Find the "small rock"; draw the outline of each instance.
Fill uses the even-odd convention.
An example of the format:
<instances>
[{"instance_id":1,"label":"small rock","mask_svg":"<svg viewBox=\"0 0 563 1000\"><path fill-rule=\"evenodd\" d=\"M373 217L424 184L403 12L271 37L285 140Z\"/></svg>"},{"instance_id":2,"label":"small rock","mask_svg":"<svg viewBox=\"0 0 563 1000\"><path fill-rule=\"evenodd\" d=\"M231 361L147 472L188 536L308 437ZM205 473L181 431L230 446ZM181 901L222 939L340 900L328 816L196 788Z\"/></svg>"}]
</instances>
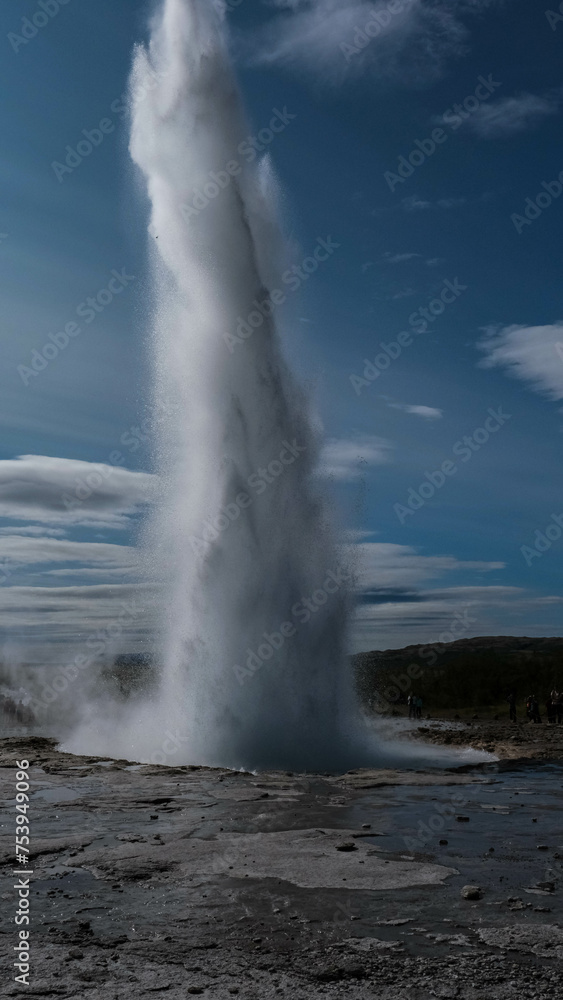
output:
<instances>
[{"instance_id":1,"label":"small rock","mask_svg":"<svg viewBox=\"0 0 563 1000\"><path fill-rule=\"evenodd\" d=\"M352 842L343 842L336 845L336 850L343 852L349 852L358 850L357 845Z\"/></svg>"},{"instance_id":2,"label":"small rock","mask_svg":"<svg viewBox=\"0 0 563 1000\"><path fill-rule=\"evenodd\" d=\"M363 823L362 825L362 829L371 829L371 824L369 823Z\"/></svg>"},{"instance_id":3,"label":"small rock","mask_svg":"<svg viewBox=\"0 0 563 1000\"><path fill-rule=\"evenodd\" d=\"M460 815L459 815L455 817L457 822L469 822L469 817Z\"/></svg>"},{"instance_id":4,"label":"small rock","mask_svg":"<svg viewBox=\"0 0 563 1000\"><path fill-rule=\"evenodd\" d=\"M74 959L82 959L84 956L83 952L77 948L73 948L69 950L67 960Z\"/></svg>"},{"instance_id":5,"label":"small rock","mask_svg":"<svg viewBox=\"0 0 563 1000\"><path fill-rule=\"evenodd\" d=\"M549 849L548 845L537 845L537 850L542 850L540 851L548 850L550 850Z\"/></svg>"},{"instance_id":6,"label":"small rock","mask_svg":"<svg viewBox=\"0 0 563 1000\"><path fill-rule=\"evenodd\" d=\"M467 885L461 888L461 894L462 898L470 900L477 900L482 898L482 891L480 887L471 885Z\"/></svg>"},{"instance_id":7,"label":"small rock","mask_svg":"<svg viewBox=\"0 0 563 1000\"><path fill-rule=\"evenodd\" d=\"M187 993L190 994L203 994L204 992L204 988L200 987L193 987L193 986L187 988Z\"/></svg>"},{"instance_id":8,"label":"small rock","mask_svg":"<svg viewBox=\"0 0 563 1000\"><path fill-rule=\"evenodd\" d=\"M440 846L444 846L448 845L448 840L446 839L441 839L439 842Z\"/></svg>"}]
</instances>

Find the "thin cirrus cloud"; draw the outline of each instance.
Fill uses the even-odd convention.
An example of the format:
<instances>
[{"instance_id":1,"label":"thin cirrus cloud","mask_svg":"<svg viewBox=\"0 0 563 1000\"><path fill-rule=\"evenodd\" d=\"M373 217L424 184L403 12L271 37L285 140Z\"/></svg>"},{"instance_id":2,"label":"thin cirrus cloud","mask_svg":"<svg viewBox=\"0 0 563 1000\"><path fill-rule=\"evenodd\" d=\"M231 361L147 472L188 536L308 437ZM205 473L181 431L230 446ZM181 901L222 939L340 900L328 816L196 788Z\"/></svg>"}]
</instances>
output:
<instances>
[{"instance_id":1,"label":"thin cirrus cloud","mask_svg":"<svg viewBox=\"0 0 563 1000\"><path fill-rule=\"evenodd\" d=\"M32 661L37 660L42 663L59 653L63 655L68 647L91 653L91 646L88 642L89 637L100 635L99 630L108 637L113 634L126 637L129 648L135 649L139 640L146 638L153 624L153 613L158 599L156 589L150 583L113 583L85 586L54 587L16 586L3 589L0 607L0 632L15 643L15 648ZM116 632L111 631L114 625L118 626ZM33 651L34 645L38 651L34 656Z\"/></svg>"},{"instance_id":2,"label":"thin cirrus cloud","mask_svg":"<svg viewBox=\"0 0 563 1000\"><path fill-rule=\"evenodd\" d=\"M379 437L367 435L357 435L349 439L329 439L323 449L320 463L319 474L325 477L334 479L341 482L353 481L362 475L367 466L384 464L390 461L392 448L391 443Z\"/></svg>"},{"instance_id":3,"label":"thin cirrus cloud","mask_svg":"<svg viewBox=\"0 0 563 1000\"><path fill-rule=\"evenodd\" d=\"M404 210L408 212L430 210L428 209L437 208L447 210L459 208L465 205L467 200L463 197L454 197L442 198L434 202L423 199L416 195L412 195L402 199L401 204Z\"/></svg>"},{"instance_id":4,"label":"thin cirrus cloud","mask_svg":"<svg viewBox=\"0 0 563 1000\"><path fill-rule=\"evenodd\" d=\"M519 587L478 585L472 586L431 589L419 592L418 601L413 594L388 594L388 600L365 602L357 609L354 627L354 650L401 648L412 643L445 643L470 636L506 634L507 622L514 626L515 634L521 634L523 625L528 635L542 635L557 630L557 626L546 626L537 623L540 617L555 611L563 602L563 598L553 595L538 597L529 591Z\"/></svg>"},{"instance_id":5,"label":"thin cirrus cloud","mask_svg":"<svg viewBox=\"0 0 563 1000\"><path fill-rule=\"evenodd\" d=\"M414 258L418 258L422 256L421 254L412 252L396 253L394 254L388 251L383 254L383 256L387 263L392 264L397 264L409 261Z\"/></svg>"},{"instance_id":6,"label":"thin cirrus cloud","mask_svg":"<svg viewBox=\"0 0 563 1000\"><path fill-rule=\"evenodd\" d=\"M477 344L478 348L484 352L485 356L479 363L479 367L490 368L497 367L505 370L508 375L528 383L530 388L553 400L563 399L563 321L551 325L534 327L515 325L486 331L486 337Z\"/></svg>"},{"instance_id":7,"label":"thin cirrus cloud","mask_svg":"<svg viewBox=\"0 0 563 1000\"><path fill-rule=\"evenodd\" d=\"M82 526L119 529L129 526L129 517L153 499L156 477L148 473L131 471L121 467L46 456L24 455L11 460L0 461L0 517L15 520L33 521L48 525ZM29 527L25 530L31 534L38 534L35 528Z\"/></svg>"},{"instance_id":8,"label":"thin cirrus cloud","mask_svg":"<svg viewBox=\"0 0 563 1000\"><path fill-rule=\"evenodd\" d=\"M467 121L467 127L481 138L490 139L509 137L515 134L527 131L558 112L561 102L561 93L555 93L542 96L525 93L518 96L501 99L488 104L482 103Z\"/></svg>"},{"instance_id":9,"label":"thin cirrus cloud","mask_svg":"<svg viewBox=\"0 0 563 1000\"><path fill-rule=\"evenodd\" d=\"M128 546L97 542L80 542L48 537L29 537L17 534L0 536L0 562L3 566L18 567L29 567L50 564L72 563L79 564L89 563L102 573L110 572L130 575L138 570L138 554L136 549ZM65 570L63 574L67 575L69 571Z\"/></svg>"},{"instance_id":10,"label":"thin cirrus cloud","mask_svg":"<svg viewBox=\"0 0 563 1000\"><path fill-rule=\"evenodd\" d=\"M389 403L389 408L397 409L407 413L424 419L431 420L440 419L443 415L443 411L437 408L422 405L399 403Z\"/></svg>"},{"instance_id":11,"label":"thin cirrus cloud","mask_svg":"<svg viewBox=\"0 0 563 1000\"><path fill-rule=\"evenodd\" d=\"M61 538L65 537L66 533L65 529L61 528L48 528L42 525L33 525L29 526L13 526L0 528L0 537L5 536L41 537L52 538Z\"/></svg>"},{"instance_id":12,"label":"thin cirrus cloud","mask_svg":"<svg viewBox=\"0 0 563 1000\"><path fill-rule=\"evenodd\" d=\"M411 643L448 641L465 636L500 634L508 621L514 621L515 628L521 632L524 621L529 634L543 634L537 624L538 616L563 603L563 598L554 595L538 596L523 588L499 584L489 576L506 568L502 561L464 561L450 555L426 555L414 546L360 539L352 549L359 597L353 631L354 650L401 648ZM456 579L460 575L474 578L474 582L459 586Z\"/></svg>"},{"instance_id":13,"label":"thin cirrus cloud","mask_svg":"<svg viewBox=\"0 0 563 1000\"><path fill-rule=\"evenodd\" d=\"M461 561L453 556L429 556L422 554L414 547L395 543L373 542L362 542L355 547L355 561L358 567L357 572L359 590L373 590L380 587L389 588L406 588L410 590L434 578L440 578L447 574L458 572L490 572L504 568L505 563L496 561Z\"/></svg>"},{"instance_id":14,"label":"thin cirrus cloud","mask_svg":"<svg viewBox=\"0 0 563 1000\"><path fill-rule=\"evenodd\" d=\"M467 50L468 30L446 0L405 0L392 12L385 0L275 0L267 5L278 8L278 13L247 42L249 62L256 65L277 65L311 76L316 80L329 84L340 84L351 78L367 74L380 78L386 78L403 85L417 85L441 76L448 59L462 54ZM473 0L459 5L464 11L472 11L488 4L491 0Z\"/></svg>"}]
</instances>

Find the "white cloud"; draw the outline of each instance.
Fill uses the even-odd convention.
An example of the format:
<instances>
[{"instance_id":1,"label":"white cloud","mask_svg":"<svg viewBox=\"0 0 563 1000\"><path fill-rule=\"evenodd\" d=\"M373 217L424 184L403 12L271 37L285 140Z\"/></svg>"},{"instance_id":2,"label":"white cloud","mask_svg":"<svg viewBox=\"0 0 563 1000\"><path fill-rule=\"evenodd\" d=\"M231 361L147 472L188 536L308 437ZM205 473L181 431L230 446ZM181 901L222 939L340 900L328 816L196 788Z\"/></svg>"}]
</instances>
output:
<instances>
[{"instance_id":1,"label":"white cloud","mask_svg":"<svg viewBox=\"0 0 563 1000\"><path fill-rule=\"evenodd\" d=\"M379 465L390 461L390 452L393 446L387 441L381 438L374 436L359 434L349 439L329 439L324 446L321 457L319 473L324 476L333 478L339 481L350 481L355 479L363 473L367 465Z\"/></svg>"},{"instance_id":2,"label":"white cloud","mask_svg":"<svg viewBox=\"0 0 563 1000\"><path fill-rule=\"evenodd\" d=\"M360 599L353 628L353 648L357 651L373 649L401 648L412 643L445 642L464 636L511 634L541 635L559 633L563 623L563 598L559 596L540 596L520 587L485 582L482 577L505 568L505 563L496 561L464 561L448 555L424 555L412 546L362 540L347 549L354 566ZM444 585L451 576L455 575L454 586ZM472 583L457 583L472 577L477 579Z\"/></svg>"},{"instance_id":3,"label":"white cloud","mask_svg":"<svg viewBox=\"0 0 563 1000\"><path fill-rule=\"evenodd\" d=\"M509 375L530 383L530 388L554 400L563 399L563 322L559 321L553 325L532 327L515 325L499 329L489 330L487 338L478 343L478 347L486 353L486 357L479 363L480 367L503 367Z\"/></svg>"},{"instance_id":4,"label":"white cloud","mask_svg":"<svg viewBox=\"0 0 563 1000\"><path fill-rule=\"evenodd\" d=\"M439 208L443 210L448 210L461 207L466 204L466 198L462 197L456 197L442 198L434 202L422 199L418 195L413 195L402 199L401 203L405 211L409 212L416 211L428 210L432 208Z\"/></svg>"},{"instance_id":5,"label":"white cloud","mask_svg":"<svg viewBox=\"0 0 563 1000\"><path fill-rule=\"evenodd\" d=\"M413 195L402 199L402 204L406 212L407 211L425 210L431 208L431 202L421 199L418 195Z\"/></svg>"},{"instance_id":6,"label":"white cloud","mask_svg":"<svg viewBox=\"0 0 563 1000\"><path fill-rule=\"evenodd\" d=\"M563 598L555 596L537 597L518 587L498 586L467 586L425 591L421 600L409 603L402 601L365 605L358 608L353 629L353 647L355 651L396 648L419 643L444 643L471 636L508 634L538 636L561 633Z\"/></svg>"},{"instance_id":7,"label":"white cloud","mask_svg":"<svg viewBox=\"0 0 563 1000\"><path fill-rule=\"evenodd\" d=\"M416 405L400 403L392 403L388 404L391 408L398 409L407 413L426 419L440 419L443 415L443 411L439 409L423 405Z\"/></svg>"},{"instance_id":8,"label":"white cloud","mask_svg":"<svg viewBox=\"0 0 563 1000\"><path fill-rule=\"evenodd\" d=\"M383 255L389 264L396 264L408 261L414 258L421 257L421 254L415 253L409 253L411 252L393 254L387 250Z\"/></svg>"},{"instance_id":9,"label":"white cloud","mask_svg":"<svg viewBox=\"0 0 563 1000\"><path fill-rule=\"evenodd\" d=\"M251 62L260 65L279 65L304 73L324 82L334 84L365 74L393 80L402 84L419 84L441 76L446 61L451 57L465 53L468 33L449 3L435 0L406 0L399 10L391 13L385 0L284 0L274 5L282 11L252 37Z\"/></svg>"},{"instance_id":10,"label":"white cloud","mask_svg":"<svg viewBox=\"0 0 563 1000\"><path fill-rule=\"evenodd\" d=\"M464 571L477 572L488 572L504 568L504 563L489 561L461 561L452 556L430 556L422 555L413 547L393 543L365 542L355 546L354 559L357 564L358 586L364 590L387 588L407 590L417 587L426 580L439 578L448 573Z\"/></svg>"},{"instance_id":11,"label":"white cloud","mask_svg":"<svg viewBox=\"0 0 563 1000\"><path fill-rule=\"evenodd\" d=\"M103 585L60 587L41 587L19 586L0 589L0 632L5 637L13 638L24 652L28 644L40 644L36 659L46 662L70 645L86 653L93 648L88 638L99 630L111 629L117 622L121 631L114 630L115 642L123 636L122 648L129 649L139 638L147 635L154 626L158 592L155 587L148 584L127 584L111 583Z\"/></svg>"},{"instance_id":12,"label":"white cloud","mask_svg":"<svg viewBox=\"0 0 563 1000\"><path fill-rule=\"evenodd\" d=\"M77 563L94 565L101 571L110 570L128 574L136 571L138 562L137 550L128 546L96 542L80 542L42 537L28 537L21 535L4 536L0 536L0 562L19 567L28 567L56 563Z\"/></svg>"},{"instance_id":13,"label":"white cloud","mask_svg":"<svg viewBox=\"0 0 563 1000\"><path fill-rule=\"evenodd\" d=\"M448 198L444 198L438 199L437 203L436 203L438 207L447 210L453 208L462 207L466 202L466 198L462 197L452 197Z\"/></svg>"},{"instance_id":14,"label":"white cloud","mask_svg":"<svg viewBox=\"0 0 563 1000\"><path fill-rule=\"evenodd\" d=\"M47 537L52 538L65 537L66 533L64 529L60 528L48 528L41 525L24 526L20 527L15 525L13 526L0 528L0 536L8 535L15 536Z\"/></svg>"},{"instance_id":15,"label":"white cloud","mask_svg":"<svg viewBox=\"0 0 563 1000\"><path fill-rule=\"evenodd\" d=\"M154 496L156 477L145 472L133 472L117 466L43 456L25 455L12 460L0 460L0 517L18 520L35 521L50 525L62 524L112 528L121 528L128 525L128 516L150 501Z\"/></svg>"},{"instance_id":16,"label":"white cloud","mask_svg":"<svg viewBox=\"0 0 563 1000\"><path fill-rule=\"evenodd\" d=\"M467 127L484 139L490 139L501 138L528 130L538 124L546 118L557 113L560 105L560 96L555 94L542 96L525 93L520 96L500 99L491 103L483 103L471 116L467 121Z\"/></svg>"}]
</instances>

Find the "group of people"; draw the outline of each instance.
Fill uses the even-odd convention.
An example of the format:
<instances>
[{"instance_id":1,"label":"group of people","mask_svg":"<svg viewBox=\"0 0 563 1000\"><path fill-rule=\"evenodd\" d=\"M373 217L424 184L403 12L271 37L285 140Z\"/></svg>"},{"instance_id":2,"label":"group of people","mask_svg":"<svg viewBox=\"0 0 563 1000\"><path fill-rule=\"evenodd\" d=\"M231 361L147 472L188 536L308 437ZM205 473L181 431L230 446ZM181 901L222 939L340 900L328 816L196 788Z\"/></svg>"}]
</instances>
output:
<instances>
[{"instance_id":1,"label":"group of people","mask_svg":"<svg viewBox=\"0 0 563 1000\"><path fill-rule=\"evenodd\" d=\"M413 694L409 694L407 701L409 715L408 715L409 719L421 719L422 715L422 709L423 703L421 698Z\"/></svg>"},{"instance_id":2,"label":"group of people","mask_svg":"<svg viewBox=\"0 0 563 1000\"><path fill-rule=\"evenodd\" d=\"M35 719L32 710L21 702L16 703L12 697L8 696L0 695L0 711L12 721L24 725L30 725L34 723Z\"/></svg>"},{"instance_id":3,"label":"group of people","mask_svg":"<svg viewBox=\"0 0 563 1000\"><path fill-rule=\"evenodd\" d=\"M546 700L546 709L547 719L550 724L563 724L563 693L553 689L548 696ZM526 716L530 722L537 723L542 723L539 700L535 694L530 694L526 701ZM516 708L516 697L513 691L507 696L510 712L510 720L515 722L517 721Z\"/></svg>"}]
</instances>

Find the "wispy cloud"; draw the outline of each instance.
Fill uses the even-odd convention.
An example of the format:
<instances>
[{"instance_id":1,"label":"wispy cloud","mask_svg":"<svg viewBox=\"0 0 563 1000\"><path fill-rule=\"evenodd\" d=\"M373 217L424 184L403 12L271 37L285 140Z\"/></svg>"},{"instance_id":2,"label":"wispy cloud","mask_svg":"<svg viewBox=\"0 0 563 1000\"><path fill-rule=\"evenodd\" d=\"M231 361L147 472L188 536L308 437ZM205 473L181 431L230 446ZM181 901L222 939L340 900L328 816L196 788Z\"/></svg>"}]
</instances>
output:
<instances>
[{"instance_id":1,"label":"wispy cloud","mask_svg":"<svg viewBox=\"0 0 563 1000\"><path fill-rule=\"evenodd\" d=\"M417 85L440 77L448 60L465 52L467 48L468 31L447 0L402 0L391 12L389 3L381 0L281 0L271 5L279 9L277 15L251 38L249 55L250 61L258 65L277 65L311 76L324 83L337 84L364 74L390 79L402 85ZM460 5L466 12L485 4L485 0Z\"/></svg>"},{"instance_id":2,"label":"wispy cloud","mask_svg":"<svg viewBox=\"0 0 563 1000\"><path fill-rule=\"evenodd\" d=\"M485 357L479 362L479 366L487 368L497 367L505 369L507 374L529 383L531 388L553 400L563 399L563 321L551 325L531 327L519 325L510 326L500 329L489 329L485 338L478 343L478 348L485 352Z\"/></svg>"},{"instance_id":3,"label":"wispy cloud","mask_svg":"<svg viewBox=\"0 0 563 1000\"><path fill-rule=\"evenodd\" d=\"M402 199L401 203L405 211L417 211L430 209L433 205L430 201L422 199L416 195L412 195Z\"/></svg>"},{"instance_id":4,"label":"wispy cloud","mask_svg":"<svg viewBox=\"0 0 563 1000\"><path fill-rule=\"evenodd\" d=\"M35 644L39 651L30 658L45 662L58 653L65 655L65 647L71 646L95 657L92 639L101 629L123 637L125 648L135 648L136 643L147 636L154 625L154 612L158 598L158 590L153 585L132 583L123 584L113 582L105 584L64 587L44 587L16 586L3 589L0 607L0 631L28 655ZM111 630L115 622L123 624L115 634Z\"/></svg>"},{"instance_id":5,"label":"wispy cloud","mask_svg":"<svg viewBox=\"0 0 563 1000\"><path fill-rule=\"evenodd\" d=\"M137 550L128 546L94 542L80 542L42 537L28 537L21 535L3 535L0 539L0 562L6 560L9 564L21 567L30 567L45 564L77 563L88 564L102 570L110 569L128 574L138 570L138 557Z\"/></svg>"},{"instance_id":6,"label":"wispy cloud","mask_svg":"<svg viewBox=\"0 0 563 1000\"><path fill-rule=\"evenodd\" d=\"M390 264L397 264L406 262L412 259L421 257L421 254L410 252L392 254L392 253L388 251L383 254L384 259Z\"/></svg>"},{"instance_id":7,"label":"wispy cloud","mask_svg":"<svg viewBox=\"0 0 563 1000\"><path fill-rule=\"evenodd\" d=\"M391 443L379 437L359 434L352 438L346 439L329 439L326 443L322 453L320 465L320 474L341 481L351 481L361 476L367 466L384 464L390 461Z\"/></svg>"},{"instance_id":8,"label":"wispy cloud","mask_svg":"<svg viewBox=\"0 0 563 1000\"><path fill-rule=\"evenodd\" d=\"M421 198L417 195L413 195L402 199L401 204L405 211L409 212L427 210L434 208L438 208L444 210L448 210L461 207L466 204L466 198L462 197L457 197L441 198L434 202Z\"/></svg>"},{"instance_id":9,"label":"wispy cloud","mask_svg":"<svg viewBox=\"0 0 563 1000\"><path fill-rule=\"evenodd\" d=\"M156 477L147 473L130 471L121 467L75 460L33 455L24 455L12 460L0 460L0 517L15 520L35 521L50 525L60 524L110 528L122 528L129 524L128 516L150 501L154 495ZM26 528L28 533L37 534L36 529Z\"/></svg>"},{"instance_id":10,"label":"wispy cloud","mask_svg":"<svg viewBox=\"0 0 563 1000\"><path fill-rule=\"evenodd\" d=\"M561 95L557 93L542 96L524 93L518 96L500 99L491 103L482 103L467 121L467 127L482 138L487 139L504 138L531 129L547 118L557 113L561 104Z\"/></svg>"},{"instance_id":11,"label":"wispy cloud","mask_svg":"<svg viewBox=\"0 0 563 1000\"><path fill-rule=\"evenodd\" d=\"M538 596L523 588L501 584L494 580L487 582L491 574L506 569L502 561L464 561L450 555L427 555L412 546L363 540L353 547L355 560L359 599L353 631L353 643L356 650L396 648L419 642L448 642L465 635L498 635L509 621L514 634L546 634L538 622L539 616L563 604L563 598L556 596Z\"/></svg>"},{"instance_id":12,"label":"wispy cloud","mask_svg":"<svg viewBox=\"0 0 563 1000\"><path fill-rule=\"evenodd\" d=\"M442 410L424 405L417 405L401 403L388 403L390 407L424 419L429 419L433 420L442 418L443 414Z\"/></svg>"},{"instance_id":13,"label":"wispy cloud","mask_svg":"<svg viewBox=\"0 0 563 1000\"><path fill-rule=\"evenodd\" d=\"M489 572L504 568L504 563L496 561L461 561L451 555L437 556L429 556L422 554L412 546L391 543L373 542L364 542L355 547L358 558L358 582L360 589L369 590L380 587L410 589L420 586L425 581L440 578L450 573L462 571L477 572Z\"/></svg>"},{"instance_id":14,"label":"wispy cloud","mask_svg":"<svg viewBox=\"0 0 563 1000\"><path fill-rule=\"evenodd\" d=\"M66 531L61 528L48 528L42 525L36 525L21 527L15 525L13 526L0 528L0 536L15 536L57 538L65 537Z\"/></svg>"}]
</instances>

